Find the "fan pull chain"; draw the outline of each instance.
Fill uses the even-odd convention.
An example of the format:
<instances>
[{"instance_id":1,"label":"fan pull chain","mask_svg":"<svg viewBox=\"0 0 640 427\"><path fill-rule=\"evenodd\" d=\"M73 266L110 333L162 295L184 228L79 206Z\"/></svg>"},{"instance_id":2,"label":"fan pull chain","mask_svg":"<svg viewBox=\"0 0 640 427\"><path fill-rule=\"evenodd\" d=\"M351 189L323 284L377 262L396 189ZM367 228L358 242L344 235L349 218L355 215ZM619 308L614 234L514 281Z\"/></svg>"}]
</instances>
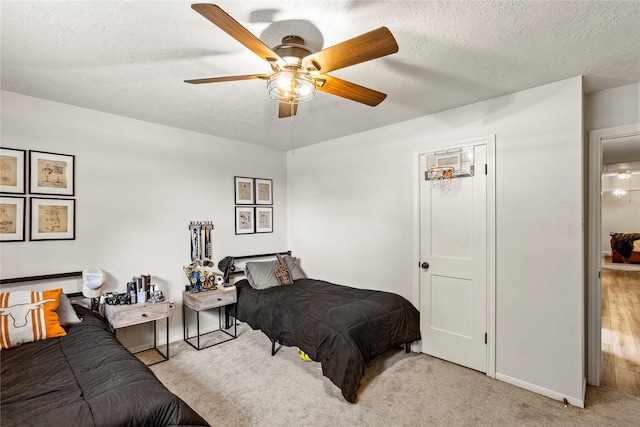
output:
<instances>
[{"instance_id":1,"label":"fan pull chain","mask_svg":"<svg viewBox=\"0 0 640 427\"><path fill-rule=\"evenodd\" d=\"M291 121L290 119L291 129L292 150L292 155L296 154L295 153L295 134L293 124L294 126L294 103L291 101L289 102L290 106L290 115Z\"/></svg>"}]
</instances>

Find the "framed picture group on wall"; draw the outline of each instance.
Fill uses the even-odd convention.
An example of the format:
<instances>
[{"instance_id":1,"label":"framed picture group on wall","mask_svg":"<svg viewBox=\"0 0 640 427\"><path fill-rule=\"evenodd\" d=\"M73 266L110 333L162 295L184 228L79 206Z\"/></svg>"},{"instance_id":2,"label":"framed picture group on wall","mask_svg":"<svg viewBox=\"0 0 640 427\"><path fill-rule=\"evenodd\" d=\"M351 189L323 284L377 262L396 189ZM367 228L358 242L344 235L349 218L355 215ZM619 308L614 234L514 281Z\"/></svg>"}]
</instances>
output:
<instances>
[{"instance_id":1,"label":"framed picture group on wall","mask_svg":"<svg viewBox=\"0 0 640 427\"><path fill-rule=\"evenodd\" d=\"M26 217L30 216L29 241L51 240L75 240L75 199L68 198L75 195L75 156L31 150L28 151L28 160L26 150L7 148L0 148L0 193L4 193L0 197L0 242L18 242L26 240ZM27 205L27 194L46 197L28 197L31 204ZM29 183L25 182L28 175Z\"/></svg>"},{"instance_id":2,"label":"framed picture group on wall","mask_svg":"<svg viewBox=\"0 0 640 427\"><path fill-rule=\"evenodd\" d=\"M253 178L236 176L234 185L235 197L235 214L236 234L273 233L273 207L268 205L273 205L273 198L272 179Z\"/></svg>"}]
</instances>

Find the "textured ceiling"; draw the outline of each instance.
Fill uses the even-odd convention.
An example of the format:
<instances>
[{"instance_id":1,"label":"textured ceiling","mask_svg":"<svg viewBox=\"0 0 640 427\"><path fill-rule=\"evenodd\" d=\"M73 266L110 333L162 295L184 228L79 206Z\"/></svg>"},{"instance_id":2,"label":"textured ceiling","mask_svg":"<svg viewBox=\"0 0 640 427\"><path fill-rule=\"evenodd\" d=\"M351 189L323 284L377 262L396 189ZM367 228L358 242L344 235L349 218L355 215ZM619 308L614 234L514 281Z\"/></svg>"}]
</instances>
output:
<instances>
[{"instance_id":1,"label":"textured ceiling","mask_svg":"<svg viewBox=\"0 0 640 427\"><path fill-rule=\"evenodd\" d=\"M388 27L398 41L399 53L328 73L337 77L389 94L378 107L371 107L321 92L311 103L300 105L295 119L277 119L278 104L268 96L264 80L257 80L197 85L185 84L186 79L271 72L268 64L190 8L191 2L149 1L91 1L19 2L1 1L1 81L4 90L279 149L290 149L337 138L579 75L584 75L586 92L602 90L640 81L640 2L574 2L504 1L500 2L304 1L221 1L218 5L272 48L287 34L301 35L317 51L382 26Z\"/></svg>"}]
</instances>

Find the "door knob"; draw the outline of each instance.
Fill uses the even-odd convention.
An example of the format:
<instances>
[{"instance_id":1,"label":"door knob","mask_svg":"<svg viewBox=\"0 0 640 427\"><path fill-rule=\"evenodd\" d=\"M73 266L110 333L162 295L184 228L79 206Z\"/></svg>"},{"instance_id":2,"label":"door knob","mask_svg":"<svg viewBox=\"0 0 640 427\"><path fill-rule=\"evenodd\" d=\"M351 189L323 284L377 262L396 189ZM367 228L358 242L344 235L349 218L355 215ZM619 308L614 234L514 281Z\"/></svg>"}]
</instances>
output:
<instances>
[{"instance_id":1,"label":"door knob","mask_svg":"<svg viewBox=\"0 0 640 427\"><path fill-rule=\"evenodd\" d=\"M425 270L429 268L430 266L428 262L422 262L421 267L421 268L425 269Z\"/></svg>"}]
</instances>

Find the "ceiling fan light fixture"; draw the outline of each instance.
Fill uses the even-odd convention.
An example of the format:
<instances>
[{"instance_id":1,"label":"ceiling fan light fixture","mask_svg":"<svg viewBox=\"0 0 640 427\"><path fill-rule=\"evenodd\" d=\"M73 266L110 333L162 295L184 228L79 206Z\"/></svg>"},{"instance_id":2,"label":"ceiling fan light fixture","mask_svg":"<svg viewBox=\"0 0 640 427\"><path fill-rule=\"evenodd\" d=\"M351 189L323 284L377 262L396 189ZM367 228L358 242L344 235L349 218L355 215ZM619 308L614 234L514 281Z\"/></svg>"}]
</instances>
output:
<instances>
[{"instance_id":1,"label":"ceiling fan light fixture","mask_svg":"<svg viewBox=\"0 0 640 427\"><path fill-rule=\"evenodd\" d=\"M631 172L632 171L628 170L624 172L619 172L618 174L618 178L623 180L628 179L631 177Z\"/></svg>"},{"instance_id":2,"label":"ceiling fan light fixture","mask_svg":"<svg viewBox=\"0 0 640 427\"><path fill-rule=\"evenodd\" d=\"M308 73L297 70L282 70L271 75L268 81L267 86L270 97L274 100L282 102L287 102L308 103L314 98L316 90L316 85L315 81Z\"/></svg>"}]
</instances>

